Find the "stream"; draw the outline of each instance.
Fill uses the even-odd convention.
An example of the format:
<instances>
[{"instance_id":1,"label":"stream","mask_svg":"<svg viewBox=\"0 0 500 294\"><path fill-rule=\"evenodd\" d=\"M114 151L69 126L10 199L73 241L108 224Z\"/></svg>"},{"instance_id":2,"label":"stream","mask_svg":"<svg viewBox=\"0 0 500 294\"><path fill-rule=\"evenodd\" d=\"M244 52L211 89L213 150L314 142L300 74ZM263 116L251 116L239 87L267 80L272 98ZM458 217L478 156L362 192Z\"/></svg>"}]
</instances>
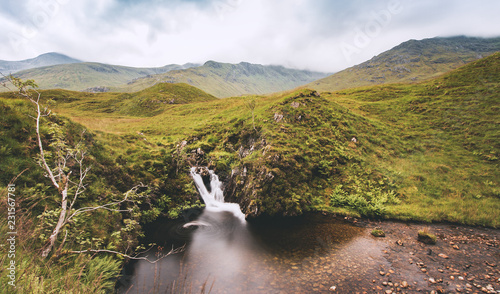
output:
<instances>
[{"instance_id":1,"label":"stream","mask_svg":"<svg viewBox=\"0 0 500 294\"><path fill-rule=\"evenodd\" d=\"M150 260L156 259L157 254L186 245L184 252L168 256L153 264L143 260L129 262L124 277L120 281L119 293L298 293L329 292L338 287L355 289L361 284L367 284L365 273L377 271L381 262L385 262L375 240L365 233L367 229L355 226L341 219L319 214L308 214L298 217L261 220L247 223L237 204L224 202L222 186L214 172L209 171L210 183L204 182L201 176L194 167L190 173L206 205L205 209L186 211L182 218L175 220L159 220L145 228L147 241L158 244L156 251L148 254Z\"/></svg>"}]
</instances>

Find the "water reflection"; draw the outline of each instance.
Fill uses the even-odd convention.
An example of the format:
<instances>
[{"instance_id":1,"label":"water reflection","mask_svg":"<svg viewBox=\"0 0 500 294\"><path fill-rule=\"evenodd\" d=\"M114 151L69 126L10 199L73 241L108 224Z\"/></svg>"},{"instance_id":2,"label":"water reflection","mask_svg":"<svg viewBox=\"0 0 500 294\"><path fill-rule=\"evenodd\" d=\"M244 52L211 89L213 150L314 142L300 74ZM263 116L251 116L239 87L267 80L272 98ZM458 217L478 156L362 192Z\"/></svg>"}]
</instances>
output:
<instances>
[{"instance_id":1,"label":"water reflection","mask_svg":"<svg viewBox=\"0 0 500 294\"><path fill-rule=\"evenodd\" d=\"M170 245L166 244L166 250L170 249L171 244L188 243L184 253L170 256L153 265L143 261L134 263L130 283L120 289L120 293L203 293L280 293L302 293L325 292L333 285L341 286L345 289L355 289L364 283L366 273L377 271L377 267L384 261L380 250L364 228L357 227L338 219L318 214L313 214L295 218L266 220L252 223L244 223L231 212L205 210L192 221L158 223L159 228L150 228L163 240L170 240Z\"/></svg>"}]
</instances>

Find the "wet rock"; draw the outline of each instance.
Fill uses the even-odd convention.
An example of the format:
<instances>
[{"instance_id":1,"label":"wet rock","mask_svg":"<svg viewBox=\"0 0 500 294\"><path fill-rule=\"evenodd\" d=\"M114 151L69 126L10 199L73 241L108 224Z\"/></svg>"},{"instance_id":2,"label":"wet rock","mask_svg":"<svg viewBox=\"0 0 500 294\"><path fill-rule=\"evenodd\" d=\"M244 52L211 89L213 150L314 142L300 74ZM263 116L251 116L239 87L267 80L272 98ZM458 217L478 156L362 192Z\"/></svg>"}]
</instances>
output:
<instances>
[{"instance_id":1,"label":"wet rock","mask_svg":"<svg viewBox=\"0 0 500 294\"><path fill-rule=\"evenodd\" d=\"M442 253L438 254L438 256L444 259L450 259L448 258L450 257L445 254Z\"/></svg>"},{"instance_id":2,"label":"wet rock","mask_svg":"<svg viewBox=\"0 0 500 294\"><path fill-rule=\"evenodd\" d=\"M425 244L433 245L436 244L436 236L432 234L426 230L420 230L418 233L418 235L417 240Z\"/></svg>"},{"instance_id":3,"label":"wet rock","mask_svg":"<svg viewBox=\"0 0 500 294\"><path fill-rule=\"evenodd\" d=\"M489 293L495 293L495 290L492 285L490 285L490 284L485 287L485 288L488 294Z\"/></svg>"},{"instance_id":4,"label":"wet rock","mask_svg":"<svg viewBox=\"0 0 500 294\"><path fill-rule=\"evenodd\" d=\"M371 231L371 234L376 237L385 237L385 234L383 230L379 229L375 229Z\"/></svg>"}]
</instances>

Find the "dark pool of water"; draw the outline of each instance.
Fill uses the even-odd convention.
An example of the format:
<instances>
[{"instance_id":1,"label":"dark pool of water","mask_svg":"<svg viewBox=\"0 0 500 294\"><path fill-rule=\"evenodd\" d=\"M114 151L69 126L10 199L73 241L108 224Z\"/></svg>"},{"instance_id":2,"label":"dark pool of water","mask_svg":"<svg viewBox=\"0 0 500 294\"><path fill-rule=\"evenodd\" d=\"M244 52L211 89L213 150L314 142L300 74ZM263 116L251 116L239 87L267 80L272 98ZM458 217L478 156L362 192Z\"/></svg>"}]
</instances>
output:
<instances>
[{"instance_id":1,"label":"dark pool of water","mask_svg":"<svg viewBox=\"0 0 500 294\"><path fill-rule=\"evenodd\" d=\"M148 241L157 243L167 251L173 247L177 247L187 244L184 252L169 256L154 264L145 261L131 262L119 284L119 293L203 293L274 293L308 293L327 292L331 286L354 289L361 289L362 285L369 284L364 278L368 272L373 272L383 259L380 250L364 228L355 226L340 219L319 214L311 214L293 218L281 219L269 219L245 224L228 212L193 211L187 214L185 218L173 221L158 221L147 228ZM184 227L185 224L194 220L196 226ZM150 252L150 258L154 260L155 254Z\"/></svg>"}]
</instances>

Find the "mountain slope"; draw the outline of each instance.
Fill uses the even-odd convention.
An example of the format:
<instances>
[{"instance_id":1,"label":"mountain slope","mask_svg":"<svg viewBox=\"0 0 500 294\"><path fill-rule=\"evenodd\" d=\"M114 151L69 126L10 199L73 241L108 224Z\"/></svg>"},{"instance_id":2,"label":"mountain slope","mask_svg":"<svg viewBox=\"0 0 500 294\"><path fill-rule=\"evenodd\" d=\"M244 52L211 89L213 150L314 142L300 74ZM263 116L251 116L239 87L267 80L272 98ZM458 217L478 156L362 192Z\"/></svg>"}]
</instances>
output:
<instances>
[{"instance_id":1,"label":"mountain slope","mask_svg":"<svg viewBox=\"0 0 500 294\"><path fill-rule=\"evenodd\" d=\"M387 83L405 83L425 80L442 74L472 61L476 60L500 50L500 38L478 38L460 36L447 38L433 38L421 40L411 40L403 43L365 62L304 86L319 91L332 91L349 88Z\"/></svg>"},{"instance_id":2,"label":"mountain slope","mask_svg":"<svg viewBox=\"0 0 500 294\"><path fill-rule=\"evenodd\" d=\"M226 184L225 195L228 201L240 203L245 213L252 217L268 215L295 215L312 209L366 216L431 221L447 221L496 227L500 227L500 188L498 162L500 157L498 113L499 108L500 52L488 57L466 65L443 76L420 83L379 85L319 94L308 89L264 96L237 97L185 104L167 105L161 110L142 117L130 112L120 96L116 96L116 100L96 98L119 93L104 93L91 100L83 99L69 103L57 98L58 113L68 116L94 130L118 133L127 136L140 132L149 143L165 148L169 164L175 164L178 171L188 177L190 165L210 166ZM255 101L255 109L247 107L251 101Z\"/></svg>"},{"instance_id":3,"label":"mountain slope","mask_svg":"<svg viewBox=\"0 0 500 294\"><path fill-rule=\"evenodd\" d=\"M187 68L195 64L177 65L169 65L157 68L140 68L112 65L97 63L81 62L83 63L65 64L35 68L18 72L14 75L24 80L29 79L34 79L41 89L50 89L59 88L69 90L79 91L89 89L90 92L96 91L108 91L114 87L122 85L141 77L167 72L171 70Z\"/></svg>"},{"instance_id":4,"label":"mountain slope","mask_svg":"<svg viewBox=\"0 0 500 294\"><path fill-rule=\"evenodd\" d=\"M182 82L192 85L209 93L217 97L222 98L247 94L262 94L281 91L288 90L326 76L327 74L302 70L297 70L285 68L281 66L265 66L243 62L236 64L221 63L212 61L208 61L203 66L191 68L186 70L172 71L165 74L142 78L122 88L121 91L136 91L152 85L159 82L166 82L177 83Z\"/></svg>"},{"instance_id":5,"label":"mountain slope","mask_svg":"<svg viewBox=\"0 0 500 294\"><path fill-rule=\"evenodd\" d=\"M35 58L25 60L17 61L10 61L0 60L0 72L6 75L20 71L39 67L56 65L63 64L81 63L82 61L72 58L62 54L58 53L51 52L51 53L42 54Z\"/></svg>"}]
</instances>

